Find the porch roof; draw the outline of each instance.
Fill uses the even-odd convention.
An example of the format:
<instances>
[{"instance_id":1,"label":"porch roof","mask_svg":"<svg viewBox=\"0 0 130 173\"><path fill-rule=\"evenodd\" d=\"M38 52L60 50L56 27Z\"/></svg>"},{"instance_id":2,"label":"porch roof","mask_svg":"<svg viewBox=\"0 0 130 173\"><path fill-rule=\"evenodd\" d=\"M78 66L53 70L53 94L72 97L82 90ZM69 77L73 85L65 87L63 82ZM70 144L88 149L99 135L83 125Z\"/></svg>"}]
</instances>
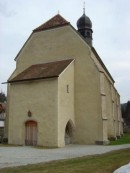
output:
<instances>
[{"instance_id":1,"label":"porch roof","mask_svg":"<svg viewBox=\"0 0 130 173\"><path fill-rule=\"evenodd\" d=\"M7 82L9 83L20 82L24 81L35 80L48 78L52 78L59 77L59 76L65 69L74 59L68 59L66 60L58 61L46 63L40 64L36 64L31 66L16 76L12 79Z\"/></svg>"}]
</instances>

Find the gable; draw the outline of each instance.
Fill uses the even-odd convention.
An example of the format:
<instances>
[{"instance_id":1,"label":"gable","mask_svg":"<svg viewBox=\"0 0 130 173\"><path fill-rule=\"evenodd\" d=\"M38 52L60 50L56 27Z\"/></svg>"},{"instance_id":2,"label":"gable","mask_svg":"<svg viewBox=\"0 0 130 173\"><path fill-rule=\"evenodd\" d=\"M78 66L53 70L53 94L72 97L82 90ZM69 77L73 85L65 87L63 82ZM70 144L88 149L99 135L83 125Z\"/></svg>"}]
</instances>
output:
<instances>
[{"instance_id":1,"label":"gable","mask_svg":"<svg viewBox=\"0 0 130 173\"><path fill-rule=\"evenodd\" d=\"M60 54L62 50L65 43L69 45L69 42L71 45L69 46L72 46L72 51L74 51L74 47L69 39L73 39L72 43L76 45L75 46L76 50L79 44L79 42L77 45L77 41L78 39L83 43L80 46L84 44L85 47L94 53L95 57L96 58L92 58L92 61L94 61L94 63L100 63L100 65L102 68L107 74L112 81L114 81L112 77L104 64L100 58L97 53L95 53L94 48L91 49L88 45L85 39L78 33L76 29L71 26L68 21L66 21L63 17L58 14L40 26L38 28L34 29L32 34L23 47L20 51L16 58L16 60L19 56L21 60L21 52L22 54L25 48L26 55L25 52L22 56L22 59L24 56L24 60L17 64L18 65L20 64L20 68L18 67L18 73L25 69L32 64L44 62L48 61L53 61L53 59L49 58L48 59L48 60L44 57L44 53L48 56L51 52L52 51L52 54L56 54L54 53L57 52L57 58L58 56L58 51ZM67 54L68 52L67 48L64 55L61 55L59 57L68 57L72 57L73 52L69 54ZM72 31L73 33L77 38L76 40L74 37L74 36L69 37L66 32L68 32L68 29ZM30 60L30 56L32 59L32 62L28 61L27 60L28 56ZM43 57L39 57L39 53L40 55L41 56L43 53ZM54 56L54 60L59 60L59 58L55 59L55 57ZM47 31L51 29L51 33ZM41 48L42 49L44 49L44 52L42 52ZM51 50L55 50L53 49L57 50L55 52ZM62 26L63 30L58 28L61 28ZM100 70L97 65L98 70L100 71ZM45 52L50 49L47 53ZM34 56L32 58L32 53L33 55ZM59 38L57 37L61 37L61 39ZM60 48L59 49L59 50L56 49ZM33 58L34 57L36 57L37 58ZM31 47L30 45L31 42ZM29 44L29 49L28 47ZM74 57L75 59L75 54ZM26 64L25 62L26 59ZM54 37L55 35L55 39ZM61 42L62 40L62 44Z\"/></svg>"},{"instance_id":2,"label":"gable","mask_svg":"<svg viewBox=\"0 0 130 173\"><path fill-rule=\"evenodd\" d=\"M46 22L41 25L35 29L34 28L33 32L27 40L17 55L15 59L16 61L22 50L23 50L27 43L31 38L33 34L33 33L46 30L51 29L57 28L58 27L62 27L70 24L70 22L69 22L62 17L62 16L58 14L56 15Z\"/></svg>"},{"instance_id":3,"label":"gable","mask_svg":"<svg viewBox=\"0 0 130 173\"><path fill-rule=\"evenodd\" d=\"M67 25L70 23L64 19L61 15L58 14L56 15L52 18L40 26L33 30L34 32L43 31L44 30L53 28L57 27L61 26L59 27Z\"/></svg>"}]
</instances>

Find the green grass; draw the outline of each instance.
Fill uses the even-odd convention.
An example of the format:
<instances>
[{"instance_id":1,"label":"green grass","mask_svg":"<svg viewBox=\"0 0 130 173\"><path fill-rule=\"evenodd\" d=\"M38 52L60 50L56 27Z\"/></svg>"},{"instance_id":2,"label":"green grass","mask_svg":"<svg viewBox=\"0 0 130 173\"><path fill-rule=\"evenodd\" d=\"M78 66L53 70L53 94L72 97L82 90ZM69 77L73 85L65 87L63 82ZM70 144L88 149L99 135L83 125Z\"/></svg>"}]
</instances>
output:
<instances>
[{"instance_id":1,"label":"green grass","mask_svg":"<svg viewBox=\"0 0 130 173\"><path fill-rule=\"evenodd\" d=\"M100 155L90 156L83 157L79 158L65 160L59 161L55 161L47 163L43 163L31 165L17 167L11 168L5 168L0 170L0 173L111 173L116 169L121 166L129 163L130 161L130 149L123 149L125 150L120 150Z\"/></svg>"},{"instance_id":2,"label":"green grass","mask_svg":"<svg viewBox=\"0 0 130 173\"><path fill-rule=\"evenodd\" d=\"M130 144L130 133L125 133L124 136L119 139L118 139L114 141L110 141L110 145L119 145L126 144Z\"/></svg>"}]
</instances>

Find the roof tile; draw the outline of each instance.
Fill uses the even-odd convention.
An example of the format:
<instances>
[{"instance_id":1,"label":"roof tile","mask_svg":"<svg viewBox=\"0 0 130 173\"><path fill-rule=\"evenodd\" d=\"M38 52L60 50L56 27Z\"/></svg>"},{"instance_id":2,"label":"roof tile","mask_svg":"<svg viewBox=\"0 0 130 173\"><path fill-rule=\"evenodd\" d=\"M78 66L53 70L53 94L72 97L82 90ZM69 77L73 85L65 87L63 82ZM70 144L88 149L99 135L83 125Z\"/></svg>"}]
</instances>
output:
<instances>
[{"instance_id":1,"label":"roof tile","mask_svg":"<svg viewBox=\"0 0 130 173\"><path fill-rule=\"evenodd\" d=\"M56 27L63 26L69 24L69 22L64 19L61 15L58 14L56 15L45 23L40 26L32 31L36 32L48 29Z\"/></svg>"},{"instance_id":2,"label":"roof tile","mask_svg":"<svg viewBox=\"0 0 130 173\"><path fill-rule=\"evenodd\" d=\"M51 78L58 77L63 71L73 60L74 59L67 59L69 60L64 60L60 61L52 62L42 64L38 64L30 66L30 67L25 70L9 81L8 81L9 83L25 81L34 80L49 78Z\"/></svg>"}]
</instances>

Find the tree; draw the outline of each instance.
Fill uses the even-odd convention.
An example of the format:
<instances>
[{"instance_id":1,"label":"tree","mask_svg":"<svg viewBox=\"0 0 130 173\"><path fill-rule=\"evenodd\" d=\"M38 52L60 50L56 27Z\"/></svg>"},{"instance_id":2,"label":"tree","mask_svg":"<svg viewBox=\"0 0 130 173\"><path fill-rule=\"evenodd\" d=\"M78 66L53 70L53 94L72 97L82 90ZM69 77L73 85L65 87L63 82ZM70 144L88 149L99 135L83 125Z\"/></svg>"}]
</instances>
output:
<instances>
[{"instance_id":1,"label":"tree","mask_svg":"<svg viewBox=\"0 0 130 173\"><path fill-rule=\"evenodd\" d=\"M0 94L0 102L5 102L6 100L6 96L2 91Z\"/></svg>"},{"instance_id":2,"label":"tree","mask_svg":"<svg viewBox=\"0 0 130 173\"><path fill-rule=\"evenodd\" d=\"M130 101L127 102L126 113L127 117L130 121Z\"/></svg>"}]
</instances>

